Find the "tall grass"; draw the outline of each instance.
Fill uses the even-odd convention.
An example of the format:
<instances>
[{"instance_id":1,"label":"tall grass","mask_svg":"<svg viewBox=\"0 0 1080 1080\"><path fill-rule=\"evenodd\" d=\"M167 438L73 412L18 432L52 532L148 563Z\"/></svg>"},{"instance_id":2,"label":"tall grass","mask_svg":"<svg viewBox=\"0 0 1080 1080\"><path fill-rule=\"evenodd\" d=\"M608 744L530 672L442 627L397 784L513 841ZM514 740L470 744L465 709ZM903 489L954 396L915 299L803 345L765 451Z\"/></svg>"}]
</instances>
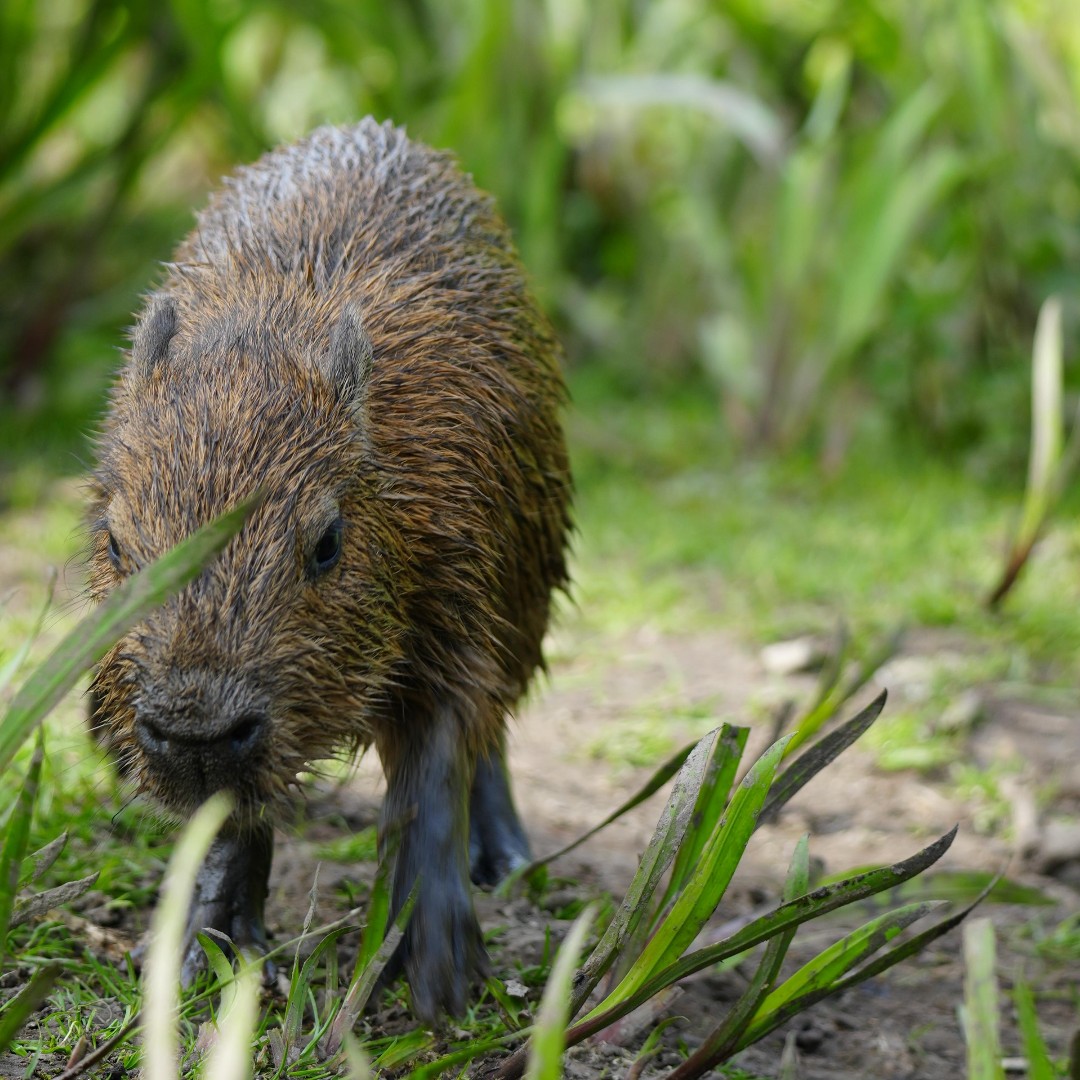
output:
<instances>
[{"instance_id":1,"label":"tall grass","mask_svg":"<svg viewBox=\"0 0 1080 1080\"><path fill-rule=\"evenodd\" d=\"M1067 6L1004 0L898 5L876 0L853 6L682 2L426 0L407 5L320 0L305 6L209 4L198 0L66 0L43 6L23 1L0 8L0 379L28 409L4 425L6 445L63 437L97 404L120 328L207 189L227 167L322 122L345 122L367 113L404 122L416 136L453 149L509 217L539 291L560 320L574 362L604 368L614 393L660 393L674 382L696 381L739 439L775 448L817 441L836 454L862 427L887 421L946 445L989 445L999 456L1022 457L1014 425L1026 391L1018 360L1041 296L1075 291L1080 235L1073 206L1080 139L1080 13Z\"/></svg>"}]
</instances>

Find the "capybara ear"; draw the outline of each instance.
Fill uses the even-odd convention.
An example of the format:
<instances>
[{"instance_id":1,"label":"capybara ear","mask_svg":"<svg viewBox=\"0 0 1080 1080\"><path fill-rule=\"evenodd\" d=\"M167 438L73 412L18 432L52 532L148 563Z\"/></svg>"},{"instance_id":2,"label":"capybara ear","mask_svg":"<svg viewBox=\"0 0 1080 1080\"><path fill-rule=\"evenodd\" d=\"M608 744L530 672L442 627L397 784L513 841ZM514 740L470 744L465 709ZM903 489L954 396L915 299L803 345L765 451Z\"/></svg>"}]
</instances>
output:
<instances>
[{"instance_id":1,"label":"capybara ear","mask_svg":"<svg viewBox=\"0 0 1080 1080\"><path fill-rule=\"evenodd\" d=\"M374 359L372 344L364 328L357 304L345 303L331 331L328 351L320 360L320 366L331 385L337 389L342 400L349 403L354 410L361 411L366 401L368 384Z\"/></svg>"},{"instance_id":2,"label":"capybara ear","mask_svg":"<svg viewBox=\"0 0 1080 1080\"><path fill-rule=\"evenodd\" d=\"M175 301L167 295L155 294L151 298L145 311L133 331L131 353L135 371L140 379L148 379L157 367L166 360L170 341L177 331L177 313Z\"/></svg>"}]
</instances>

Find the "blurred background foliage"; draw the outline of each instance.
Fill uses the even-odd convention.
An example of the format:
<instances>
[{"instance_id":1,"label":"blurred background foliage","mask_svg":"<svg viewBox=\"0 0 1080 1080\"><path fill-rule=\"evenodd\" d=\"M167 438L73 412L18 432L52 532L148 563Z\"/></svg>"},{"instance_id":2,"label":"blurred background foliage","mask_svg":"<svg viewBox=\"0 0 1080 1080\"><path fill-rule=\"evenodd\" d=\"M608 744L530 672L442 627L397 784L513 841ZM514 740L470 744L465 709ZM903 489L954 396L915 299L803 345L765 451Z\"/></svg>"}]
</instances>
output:
<instances>
[{"instance_id":1,"label":"blurred background foliage","mask_svg":"<svg viewBox=\"0 0 1080 1080\"><path fill-rule=\"evenodd\" d=\"M77 470L78 438L99 413L132 310L209 190L228 169L323 122L347 122L368 113L404 123L415 137L453 149L508 216L542 299L561 327L575 385L607 402L691 395L710 409L735 452L810 450L827 462L840 461L858 439L908 440L1018 475L1026 453L1031 337L1039 304L1050 291L1074 296L1080 268L1080 8L1068 0L529 0L308 0L303 4L255 0L4 0L0 16L0 462L29 448Z\"/></svg>"}]
</instances>

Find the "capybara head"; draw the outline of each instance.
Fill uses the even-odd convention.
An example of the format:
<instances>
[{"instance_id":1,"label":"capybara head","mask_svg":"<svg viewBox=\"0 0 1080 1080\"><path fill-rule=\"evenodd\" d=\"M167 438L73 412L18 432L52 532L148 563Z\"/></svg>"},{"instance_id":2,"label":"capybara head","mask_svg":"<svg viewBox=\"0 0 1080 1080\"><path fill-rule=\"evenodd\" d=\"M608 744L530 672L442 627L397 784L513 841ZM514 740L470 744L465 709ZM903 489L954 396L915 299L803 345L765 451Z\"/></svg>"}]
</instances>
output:
<instances>
[{"instance_id":1,"label":"capybara head","mask_svg":"<svg viewBox=\"0 0 1080 1080\"><path fill-rule=\"evenodd\" d=\"M391 676L400 635L389 554L395 542L381 523L379 482L366 438L365 408L373 352L358 313L346 303L313 318L326 329L310 346L313 355L298 356L275 337L273 312L256 313L242 325L186 326L184 308L166 293L153 298L134 335L131 357L115 390L92 486L90 583L96 599L240 500L260 492L262 501L216 563L129 634L102 660L92 687L95 732L139 788L179 814L188 813L216 789L232 791L242 816L260 813L282 799L306 764L368 738L358 725Z\"/></svg>"}]
</instances>

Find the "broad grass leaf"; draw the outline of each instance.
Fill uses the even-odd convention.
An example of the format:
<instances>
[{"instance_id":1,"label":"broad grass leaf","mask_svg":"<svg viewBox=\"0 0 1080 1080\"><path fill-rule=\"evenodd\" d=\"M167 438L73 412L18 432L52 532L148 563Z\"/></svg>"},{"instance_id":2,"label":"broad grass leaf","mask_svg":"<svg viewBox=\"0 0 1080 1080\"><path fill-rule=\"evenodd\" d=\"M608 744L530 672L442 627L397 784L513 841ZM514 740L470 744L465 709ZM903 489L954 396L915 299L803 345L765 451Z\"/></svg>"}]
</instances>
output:
<instances>
[{"instance_id":1,"label":"broad grass leaf","mask_svg":"<svg viewBox=\"0 0 1080 1080\"><path fill-rule=\"evenodd\" d=\"M557 954L542 997L530 1045L529 1058L525 1075L528 1080L558 1080L562 1075L562 1057L566 1044L565 1039L570 1007L570 991L575 969L586 938L596 914L596 905L588 905L574 921Z\"/></svg>"},{"instance_id":2,"label":"broad grass leaf","mask_svg":"<svg viewBox=\"0 0 1080 1080\"><path fill-rule=\"evenodd\" d=\"M176 1026L181 958L186 922L197 874L214 838L224 824L231 810L231 799L219 792L202 805L180 835L162 883L159 902L154 914L144 973L144 999L143 1068L147 1080L175 1080L178 1045Z\"/></svg>"},{"instance_id":3,"label":"broad grass leaf","mask_svg":"<svg viewBox=\"0 0 1080 1080\"><path fill-rule=\"evenodd\" d=\"M868 654L848 677L841 682L839 675L830 689L818 695L817 700L796 724L791 741L787 746L786 756L790 756L801 746L812 739L836 714L840 708L867 684L882 665L896 653L904 634L904 626L897 626L874 644Z\"/></svg>"},{"instance_id":4,"label":"broad grass leaf","mask_svg":"<svg viewBox=\"0 0 1080 1080\"><path fill-rule=\"evenodd\" d=\"M843 976L881 949L910 925L943 906L944 902L929 901L910 905L885 913L835 942L802 967L762 1000L756 1013L737 1044L740 1048L750 1045L813 1003L832 993Z\"/></svg>"},{"instance_id":5,"label":"broad grass leaf","mask_svg":"<svg viewBox=\"0 0 1080 1080\"><path fill-rule=\"evenodd\" d=\"M735 1003L728 1011L722 1023L710 1033L694 1053L669 1074L667 1080L691 1080L728 1059L733 1052L747 1023L757 1011L763 998L768 994L778 975L785 956L797 929L793 927L773 937L767 944L763 954L746 988ZM809 849L808 836L803 836L796 845L782 895L783 902L788 902L807 892L809 887Z\"/></svg>"},{"instance_id":6,"label":"broad grass leaf","mask_svg":"<svg viewBox=\"0 0 1080 1080\"><path fill-rule=\"evenodd\" d=\"M91 614L70 631L51 654L32 672L16 695L0 723L0 771L7 768L19 746L85 671L104 656L113 643L157 606L195 577L238 531L259 500L255 496L197 531L151 565L125 582Z\"/></svg>"},{"instance_id":7,"label":"broad grass leaf","mask_svg":"<svg viewBox=\"0 0 1080 1080\"><path fill-rule=\"evenodd\" d=\"M787 767L774 782L759 816L758 825L772 822L793 796L859 738L877 719L885 704L887 692L883 691L875 700L854 717L813 745Z\"/></svg>"},{"instance_id":8,"label":"broad grass leaf","mask_svg":"<svg viewBox=\"0 0 1080 1080\"><path fill-rule=\"evenodd\" d=\"M636 792L598 823L561 848L516 870L499 887L499 894L506 895L514 882L528 877L539 868L577 848L612 823L653 795L677 773L700 743L685 745L665 761Z\"/></svg>"},{"instance_id":9,"label":"broad grass leaf","mask_svg":"<svg viewBox=\"0 0 1080 1080\"><path fill-rule=\"evenodd\" d=\"M21 874L21 869L28 845L31 822L39 788L41 770L44 754L44 738L39 730L37 742L25 777L7 819L3 845L0 849L0 961L6 952L7 937L15 907L15 898Z\"/></svg>"},{"instance_id":10,"label":"broad grass leaf","mask_svg":"<svg viewBox=\"0 0 1080 1080\"><path fill-rule=\"evenodd\" d=\"M749 733L748 728L724 724L721 728L717 747L711 757L696 800L687 832L676 853L667 889L659 907L660 912L681 891L698 863L702 850L723 816L729 800Z\"/></svg>"},{"instance_id":11,"label":"broad grass leaf","mask_svg":"<svg viewBox=\"0 0 1080 1080\"><path fill-rule=\"evenodd\" d=\"M698 866L645 947L622 981L584 1020L593 1019L621 1002L639 998L638 991L657 972L678 959L693 941L720 901L754 830L757 815L769 789L787 742L786 737L773 744L755 763L741 783L725 814L702 851Z\"/></svg>"},{"instance_id":12,"label":"broad grass leaf","mask_svg":"<svg viewBox=\"0 0 1080 1080\"><path fill-rule=\"evenodd\" d=\"M995 971L996 955L994 928L989 917L972 920L965 928L963 938L965 969L964 1001L961 1009L962 1023L967 1051L967 1080L1004 1080L1000 1043L998 989Z\"/></svg>"},{"instance_id":13,"label":"broad grass leaf","mask_svg":"<svg viewBox=\"0 0 1080 1080\"><path fill-rule=\"evenodd\" d=\"M714 729L692 748L681 769L649 843L641 857L637 871L619 907L596 947L576 978L573 993L571 1016L579 1009L599 980L623 950L626 942L633 939L637 928L647 917L653 895L664 873L673 860L684 839L703 785L715 766L723 773L727 758L734 753L741 755L741 745L745 743L745 734L739 734L737 729Z\"/></svg>"},{"instance_id":14,"label":"broad grass leaf","mask_svg":"<svg viewBox=\"0 0 1080 1080\"><path fill-rule=\"evenodd\" d=\"M585 1038L630 1011L638 1004L664 988L695 972L745 952L779 933L850 904L895 887L933 865L951 846L957 831L957 827L906 860L857 875L833 886L816 888L812 892L781 905L719 942L688 954L656 973L633 995L595 1017L591 1014L572 1029L578 1038ZM961 920L966 911L939 923L941 933ZM874 966L869 965L857 974L861 977Z\"/></svg>"}]
</instances>

